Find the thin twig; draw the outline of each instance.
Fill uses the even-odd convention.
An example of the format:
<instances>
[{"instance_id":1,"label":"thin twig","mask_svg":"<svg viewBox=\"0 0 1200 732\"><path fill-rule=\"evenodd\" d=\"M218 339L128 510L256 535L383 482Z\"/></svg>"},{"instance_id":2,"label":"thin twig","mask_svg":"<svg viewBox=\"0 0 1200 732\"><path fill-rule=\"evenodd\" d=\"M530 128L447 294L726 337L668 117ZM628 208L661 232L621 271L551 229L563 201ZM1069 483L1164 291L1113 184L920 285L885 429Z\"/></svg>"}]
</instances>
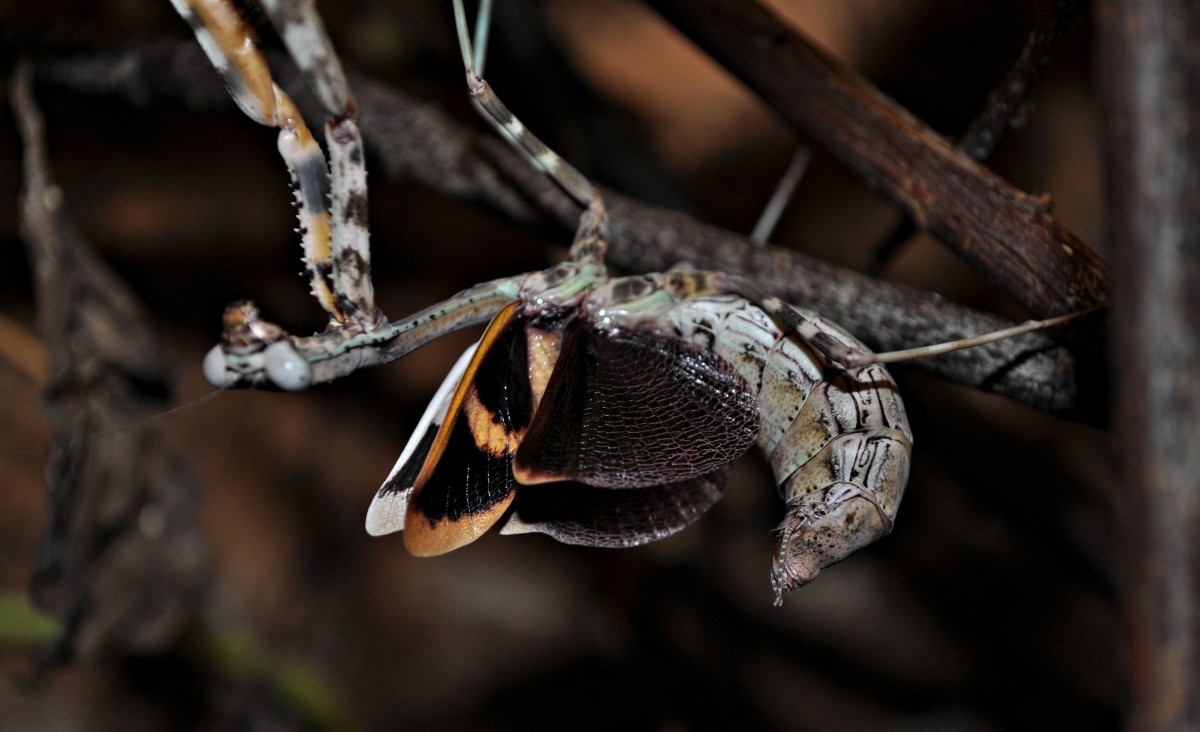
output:
<instances>
[{"instance_id":1,"label":"thin twig","mask_svg":"<svg viewBox=\"0 0 1200 732\"><path fill-rule=\"evenodd\" d=\"M1023 121L1029 106L1029 98L1061 44L1070 34L1090 5L1090 0L1052 0L1041 13L1020 54L1003 80L990 93L983 109L968 126L957 145L966 155L977 162L981 162L989 157L1007 129Z\"/></svg>"},{"instance_id":2,"label":"thin twig","mask_svg":"<svg viewBox=\"0 0 1200 732\"><path fill-rule=\"evenodd\" d=\"M1028 113L1029 97L1041 78L1045 68L1091 4L1089 0L1052 0L1043 11L1017 59L1004 78L989 94L983 108L968 126L955 146L974 161L982 163L993 153L1006 129L1022 123ZM878 274L903 243L916 233L917 228L912 219L906 217L876 250L867 274Z\"/></svg>"},{"instance_id":3,"label":"thin twig","mask_svg":"<svg viewBox=\"0 0 1200 732\"><path fill-rule=\"evenodd\" d=\"M811 148L805 145L799 145L793 156L788 167L777 183L776 188L751 232L749 239L757 244L765 244L771 236L782 214L790 202L795 191L803 177L811 158Z\"/></svg>"}]
</instances>

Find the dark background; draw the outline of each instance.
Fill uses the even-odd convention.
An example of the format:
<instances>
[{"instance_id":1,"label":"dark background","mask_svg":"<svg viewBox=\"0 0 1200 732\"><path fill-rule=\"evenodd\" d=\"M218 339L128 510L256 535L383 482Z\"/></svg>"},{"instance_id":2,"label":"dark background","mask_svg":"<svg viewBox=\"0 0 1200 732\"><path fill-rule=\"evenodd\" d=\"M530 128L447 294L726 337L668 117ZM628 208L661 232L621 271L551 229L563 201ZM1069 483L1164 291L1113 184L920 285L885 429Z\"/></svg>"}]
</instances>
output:
<instances>
[{"instance_id":1,"label":"dark background","mask_svg":"<svg viewBox=\"0 0 1200 732\"><path fill-rule=\"evenodd\" d=\"M773 608L768 572L782 506L759 454L738 461L725 499L695 526L659 544L623 551L568 548L544 537L491 537L437 560L408 557L398 536L371 539L361 528L366 508L438 383L472 334L445 337L403 361L300 394L228 393L155 421L153 428L195 477L204 560L192 568L194 598L153 641L85 644L73 661L47 671L41 643L17 638L1 648L0 719L11 729L541 728L1044 729L1114 728L1121 699L1112 506L1115 446L1105 433L939 381L912 367L896 367L916 437L912 478L894 532ZM287 180L270 132L226 105L199 105L165 92L137 102L42 78L34 89L45 113L51 163L79 228L145 304L168 355L176 405L208 394L198 364L219 336L221 310L231 299L254 298L267 317L303 334L323 325L300 277ZM642 5L626 1L525 3L500 2L487 77L522 120L587 173L618 189L735 230L749 230L798 140L760 103ZM1015 58L1035 18L1033 2L777 2L776 6L825 47L948 137L960 133ZM374 279L382 308L395 319L475 282L546 266L570 240L521 231L478 209L444 199L371 169ZM1046 72L1025 127L1010 134L988 165L1024 191L1053 194L1056 216L1103 255L1107 239L1087 16ZM349 66L436 104L472 126L448 2L321 3L334 43ZM39 384L17 365L36 351L36 340L8 339L0 352L0 587L12 598L26 591L49 520L45 467L52 431L39 412ZM21 2L1 10L5 69L20 52L43 64L190 36L167 2ZM819 150L774 240L851 268L862 268L901 218L897 212ZM21 148L11 117L0 115L0 301L5 319L33 333L35 312L28 264L15 224ZM1017 320L1023 315L934 240L918 236L889 261L883 275ZM108 596L94 595L86 611L103 616ZM138 593L133 573L114 592Z\"/></svg>"}]
</instances>

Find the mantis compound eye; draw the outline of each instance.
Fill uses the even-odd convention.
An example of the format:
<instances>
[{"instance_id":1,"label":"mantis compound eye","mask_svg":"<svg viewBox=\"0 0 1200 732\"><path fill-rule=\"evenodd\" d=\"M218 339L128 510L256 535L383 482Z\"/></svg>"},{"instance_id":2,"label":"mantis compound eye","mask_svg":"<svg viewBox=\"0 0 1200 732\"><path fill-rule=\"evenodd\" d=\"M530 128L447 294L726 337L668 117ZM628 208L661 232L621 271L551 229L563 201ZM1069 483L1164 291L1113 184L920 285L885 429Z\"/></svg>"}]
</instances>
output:
<instances>
[{"instance_id":1,"label":"mantis compound eye","mask_svg":"<svg viewBox=\"0 0 1200 732\"><path fill-rule=\"evenodd\" d=\"M236 378L227 368L227 361L221 346L217 345L210 349L203 361L202 369L205 379L212 385L219 388L229 387L235 382Z\"/></svg>"},{"instance_id":2,"label":"mantis compound eye","mask_svg":"<svg viewBox=\"0 0 1200 732\"><path fill-rule=\"evenodd\" d=\"M306 388L312 384L312 371L306 359L300 355L292 345L285 340L272 343L263 351L263 368L269 382L284 391L298 391Z\"/></svg>"}]
</instances>

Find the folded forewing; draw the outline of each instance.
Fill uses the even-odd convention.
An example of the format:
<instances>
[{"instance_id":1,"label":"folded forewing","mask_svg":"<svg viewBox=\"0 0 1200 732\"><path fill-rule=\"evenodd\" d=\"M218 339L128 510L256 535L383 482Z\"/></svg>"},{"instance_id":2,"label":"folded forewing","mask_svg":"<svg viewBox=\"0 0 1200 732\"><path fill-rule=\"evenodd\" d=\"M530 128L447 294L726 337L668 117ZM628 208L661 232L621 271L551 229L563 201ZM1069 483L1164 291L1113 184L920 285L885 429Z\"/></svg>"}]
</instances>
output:
<instances>
[{"instance_id":1,"label":"folded forewing","mask_svg":"<svg viewBox=\"0 0 1200 732\"><path fill-rule=\"evenodd\" d=\"M498 520L513 499L515 484L512 475L512 458L532 418L532 397L530 391L524 326L515 302L501 311L488 327L473 358L469 362L447 408L446 417L428 449L428 453L408 497L404 527L406 547L415 555L426 556L448 552L475 540Z\"/></svg>"}]
</instances>

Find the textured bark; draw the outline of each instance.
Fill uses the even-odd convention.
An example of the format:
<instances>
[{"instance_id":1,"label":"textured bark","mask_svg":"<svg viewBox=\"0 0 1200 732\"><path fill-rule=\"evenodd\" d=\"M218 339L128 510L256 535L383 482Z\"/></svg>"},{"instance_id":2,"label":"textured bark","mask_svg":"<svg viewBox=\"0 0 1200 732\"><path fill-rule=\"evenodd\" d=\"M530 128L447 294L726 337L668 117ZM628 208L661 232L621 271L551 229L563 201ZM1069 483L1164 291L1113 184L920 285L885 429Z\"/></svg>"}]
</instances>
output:
<instances>
[{"instance_id":1,"label":"textured bark","mask_svg":"<svg viewBox=\"0 0 1200 732\"><path fill-rule=\"evenodd\" d=\"M1179 730L1200 728L1200 452L1195 444L1200 428L1200 201L1200 6L1190 0L1109 0L1101 6L1101 55L1109 125L1110 199L1119 264L1115 313L1119 442L1125 462L1122 548L1130 688L1130 729Z\"/></svg>"},{"instance_id":2,"label":"textured bark","mask_svg":"<svg viewBox=\"0 0 1200 732\"><path fill-rule=\"evenodd\" d=\"M1036 317L1069 313L1105 302L1108 274L1104 261L1050 214L1048 199L1024 193L976 163L870 83L823 54L813 44L757 3L746 0L652 0L651 4L673 24L779 111L781 115L905 210L922 227L957 250L980 271Z\"/></svg>"}]
</instances>

